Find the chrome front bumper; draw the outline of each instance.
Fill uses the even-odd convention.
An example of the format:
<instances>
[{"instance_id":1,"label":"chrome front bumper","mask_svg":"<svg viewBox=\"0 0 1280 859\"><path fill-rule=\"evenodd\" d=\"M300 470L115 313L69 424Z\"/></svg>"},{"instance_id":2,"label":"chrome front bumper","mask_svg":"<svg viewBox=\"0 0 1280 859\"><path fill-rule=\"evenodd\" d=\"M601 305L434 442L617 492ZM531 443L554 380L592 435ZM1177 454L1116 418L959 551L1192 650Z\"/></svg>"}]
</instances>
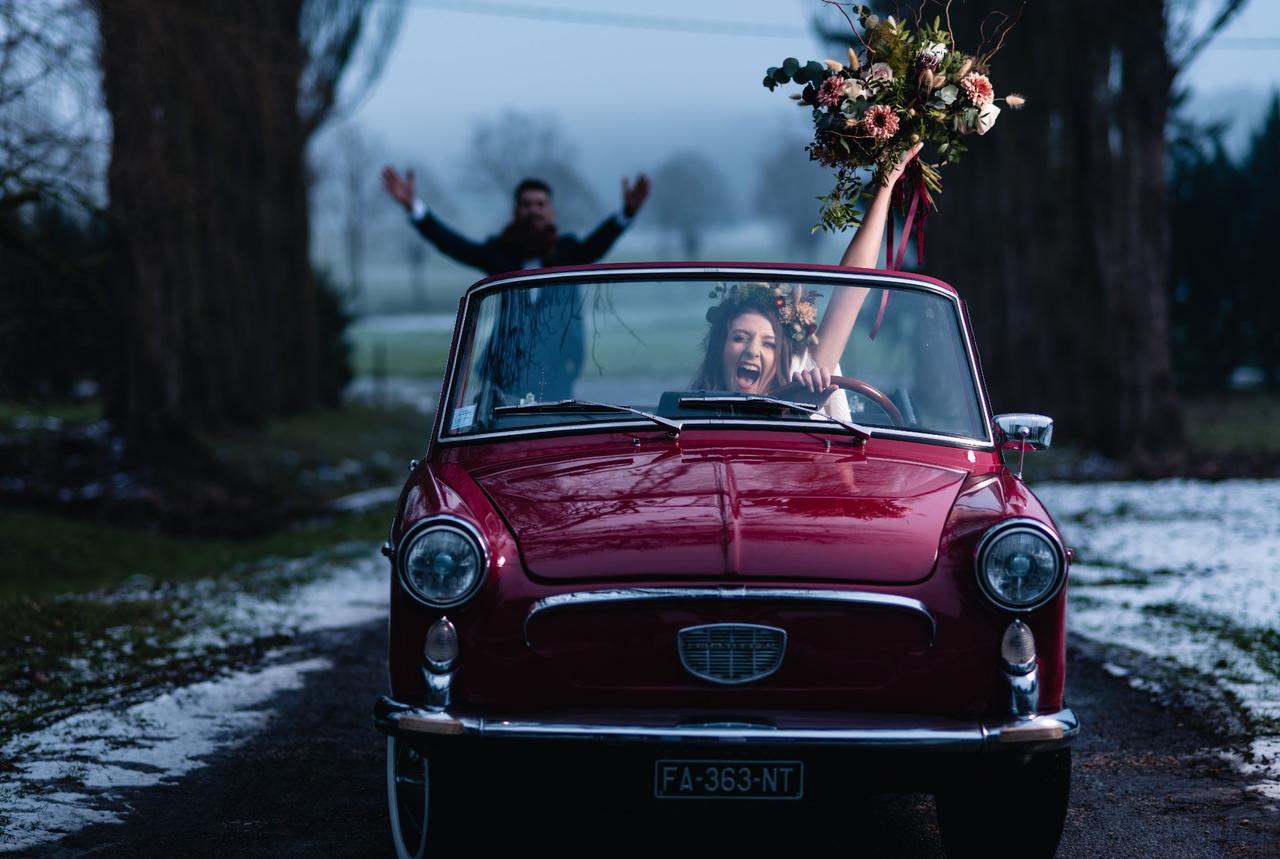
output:
<instances>
[{"instance_id":1,"label":"chrome front bumper","mask_svg":"<svg viewBox=\"0 0 1280 859\"><path fill-rule=\"evenodd\" d=\"M925 751L1038 751L1068 746L1079 734L1079 721L1071 709L1019 716L996 722L970 722L944 719L870 716L841 725L803 723L800 719L793 724L737 723L704 723L600 721L585 721L471 716L414 707L383 696L374 706L374 725L384 734L406 738L478 737L551 741L588 740L619 742L742 744L758 746L833 745L862 748L869 750L910 749Z\"/></svg>"}]
</instances>

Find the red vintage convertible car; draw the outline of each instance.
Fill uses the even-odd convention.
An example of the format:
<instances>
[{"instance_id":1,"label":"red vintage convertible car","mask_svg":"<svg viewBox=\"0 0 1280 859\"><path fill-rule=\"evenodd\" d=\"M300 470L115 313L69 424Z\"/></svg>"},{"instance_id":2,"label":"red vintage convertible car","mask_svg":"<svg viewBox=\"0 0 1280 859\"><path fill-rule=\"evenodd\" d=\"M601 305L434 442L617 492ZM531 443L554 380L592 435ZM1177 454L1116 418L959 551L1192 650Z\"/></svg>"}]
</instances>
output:
<instances>
[{"instance_id":1,"label":"red vintage convertible car","mask_svg":"<svg viewBox=\"0 0 1280 859\"><path fill-rule=\"evenodd\" d=\"M507 274L476 283L462 299L436 422L424 458L412 466L384 552L390 560L390 693L375 703L375 724L388 737L387 782L394 844L400 857L423 856L465 809L488 805L492 784L521 785L521 796L565 799L575 791L637 809L717 811L746 802L763 813L840 801L852 794L901 790L934 792L944 845L950 854L1052 856L1063 829L1077 719L1064 700L1066 578L1070 556L1050 515L1020 479L1021 455L1049 444L1053 422L1037 415L991 415L964 306L951 286L919 275L815 266L699 263L596 266ZM829 386L794 378L813 365L823 342L840 357Z\"/></svg>"}]
</instances>

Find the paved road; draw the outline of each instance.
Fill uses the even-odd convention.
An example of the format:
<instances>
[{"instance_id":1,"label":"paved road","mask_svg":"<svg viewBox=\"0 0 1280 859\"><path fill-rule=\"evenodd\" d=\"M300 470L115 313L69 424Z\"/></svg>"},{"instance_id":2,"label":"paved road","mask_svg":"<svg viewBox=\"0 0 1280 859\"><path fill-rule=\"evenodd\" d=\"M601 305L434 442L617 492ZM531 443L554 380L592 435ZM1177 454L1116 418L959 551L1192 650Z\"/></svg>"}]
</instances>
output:
<instances>
[{"instance_id":1,"label":"paved road","mask_svg":"<svg viewBox=\"0 0 1280 859\"><path fill-rule=\"evenodd\" d=\"M125 799L131 813L125 825L93 827L31 856L333 857L391 855L384 800L384 744L370 726L369 706L385 685L383 623L317 636L308 645L335 661L333 673L313 675L305 690L283 693L270 706L280 714L273 729L170 786L139 791ZM1194 713L1164 709L1073 650L1069 686L1071 703L1081 715L1086 732L1076 749L1072 804L1060 857L1274 857L1280 854L1280 810L1245 790L1243 779L1219 759L1213 735ZM717 855L756 856L786 849L790 854L835 851L858 857L941 857L931 798L924 796L890 796L851 804L822 825L795 826L754 813L728 829L700 833L701 841ZM476 837L489 846L499 833L527 839L556 857L593 855L642 844L656 856L694 855L686 849L692 835L640 822L582 821L567 809L515 828L501 816L481 820ZM519 800L497 785L491 809Z\"/></svg>"}]
</instances>

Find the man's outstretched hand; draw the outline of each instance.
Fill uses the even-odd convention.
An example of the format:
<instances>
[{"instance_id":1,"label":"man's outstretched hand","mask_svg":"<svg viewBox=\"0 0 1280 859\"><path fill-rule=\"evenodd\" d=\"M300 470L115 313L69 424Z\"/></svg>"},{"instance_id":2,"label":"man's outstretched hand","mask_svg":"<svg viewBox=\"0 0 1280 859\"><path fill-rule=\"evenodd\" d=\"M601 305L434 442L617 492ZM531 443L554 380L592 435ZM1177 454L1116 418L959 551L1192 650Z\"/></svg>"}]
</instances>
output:
<instances>
[{"instance_id":1,"label":"man's outstretched hand","mask_svg":"<svg viewBox=\"0 0 1280 859\"><path fill-rule=\"evenodd\" d=\"M644 174L639 174L633 186L625 176L622 181L623 211L628 218L635 216L647 198L650 188L650 179Z\"/></svg>"},{"instance_id":2,"label":"man's outstretched hand","mask_svg":"<svg viewBox=\"0 0 1280 859\"><path fill-rule=\"evenodd\" d=\"M392 166L384 166L382 173L383 183L387 193L407 210L412 210L415 195L414 184L414 173L412 169L407 170L403 178Z\"/></svg>"}]
</instances>

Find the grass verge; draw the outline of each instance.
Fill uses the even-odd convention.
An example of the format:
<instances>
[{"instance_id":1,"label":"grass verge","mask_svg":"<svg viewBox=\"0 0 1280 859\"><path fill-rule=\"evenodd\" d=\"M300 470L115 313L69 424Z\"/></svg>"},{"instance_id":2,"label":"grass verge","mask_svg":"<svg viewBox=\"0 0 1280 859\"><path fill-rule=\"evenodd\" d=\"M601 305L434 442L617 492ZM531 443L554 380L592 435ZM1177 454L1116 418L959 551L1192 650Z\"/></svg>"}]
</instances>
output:
<instances>
[{"instance_id":1,"label":"grass verge","mask_svg":"<svg viewBox=\"0 0 1280 859\"><path fill-rule=\"evenodd\" d=\"M49 575L49 569L27 568L17 577L3 576L0 600L0 748L8 735L24 731L93 705L119 702L212 676L223 669L257 663L267 651L289 642L288 628L244 620L241 598L285 599L289 590L340 563L371 557L385 534L392 510L383 508L296 527L278 535L247 541L184 540L61 521L41 516L3 517L6 538L25 529L29 534L29 545L46 537L50 545L73 550L51 561L59 575ZM287 562L304 557L307 563Z\"/></svg>"}]
</instances>

